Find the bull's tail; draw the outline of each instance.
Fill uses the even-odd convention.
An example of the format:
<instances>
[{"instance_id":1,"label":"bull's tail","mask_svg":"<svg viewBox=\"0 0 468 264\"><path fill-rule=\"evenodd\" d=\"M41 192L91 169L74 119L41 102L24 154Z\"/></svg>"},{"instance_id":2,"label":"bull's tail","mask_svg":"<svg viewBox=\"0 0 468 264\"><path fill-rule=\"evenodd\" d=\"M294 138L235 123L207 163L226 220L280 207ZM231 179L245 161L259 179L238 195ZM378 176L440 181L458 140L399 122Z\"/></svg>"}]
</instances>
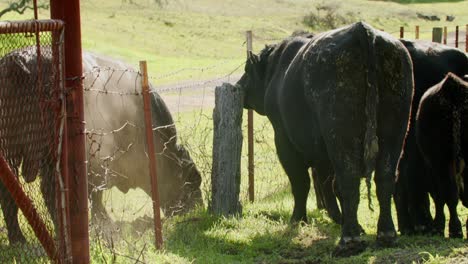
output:
<instances>
[{"instance_id":1,"label":"bull's tail","mask_svg":"<svg viewBox=\"0 0 468 264\"><path fill-rule=\"evenodd\" d=\"M362 44L367 52L367 54L363 54L367 57L364 61L367 65L363 68L367 71L367 82L366 93L365 112L366 120L365 124L364 147L363 159L364 163L364 175L367 177L366 182L368 194L369 207L372 211L371 190L371 181L372 171L374 170L376 162L376 158L379 148L377 134L377 112L379 101L379 91L376 64L377 66L377 58L375 50L375 34L373 29L364 23L358 23L358 26L362 26L363 40L365 40Z\"/></svg>"}]
</instances>

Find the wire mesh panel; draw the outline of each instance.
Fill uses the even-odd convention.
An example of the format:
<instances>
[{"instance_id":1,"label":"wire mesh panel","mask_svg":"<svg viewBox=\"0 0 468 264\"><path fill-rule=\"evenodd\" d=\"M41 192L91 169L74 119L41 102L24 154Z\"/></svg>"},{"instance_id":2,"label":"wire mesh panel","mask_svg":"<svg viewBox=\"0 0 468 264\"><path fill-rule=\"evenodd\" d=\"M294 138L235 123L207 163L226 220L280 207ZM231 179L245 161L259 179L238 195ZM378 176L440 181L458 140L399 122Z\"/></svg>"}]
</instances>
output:
<instances>
[{"instance_id":1,"label":"wire mesh panel","mask_svg":"<svg viewBox=\"0 0 468 264\"><path fill-rule=\"evenodd\" d=\"M49 20L13 22L0 22L0 154L6 160L14 175L13 179L4 174L0 175L0 202L2 211L0 217L0 262L33 263L49 262L50 258L59 261L58 252L65 252L63 236L57 236L62 233L59 226L63 227L58 208L63 208L65 200L63 196L57 194L63 178L60 172L60 147L63 119L61 58L63 26L61 22ZM18 182L22 191L9 192L6 187L8 182ZM34 219L24 212L32 212L40 217ZM19 192L27 195L21 199Z\"/></svg>"}]
</instances>

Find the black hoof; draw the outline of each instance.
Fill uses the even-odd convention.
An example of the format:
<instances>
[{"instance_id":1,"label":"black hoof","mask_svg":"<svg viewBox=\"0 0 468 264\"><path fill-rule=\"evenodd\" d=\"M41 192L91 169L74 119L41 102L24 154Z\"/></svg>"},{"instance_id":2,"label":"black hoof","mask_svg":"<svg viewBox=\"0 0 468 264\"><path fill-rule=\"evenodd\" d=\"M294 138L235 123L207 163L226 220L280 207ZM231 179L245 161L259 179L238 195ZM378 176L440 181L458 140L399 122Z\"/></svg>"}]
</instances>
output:
<instances>
[{"instance_id":1,"label":"black hoof","mask_svg":"<svg viewBox=\"0 0 468 264\"><path fill-rule=\"evenodd\" d=\"M302 225L306 225L308 224L308 220L307 217L295 217L293 216L290 220L290 224L295 225L299 224Z\"/></svg>"},{"instance_id":2,"label":"black hoof","mask_svg":"<svg viewBox=\"0 0 468 264\"><path fill-rule=\"evenodd\" d=\"M419 226L415 226L415 234L420 235L431 235L433 233L432 228L426 225L417 225Z\"/></svg>"},{"instance_id":3,"label":"black hoof","mask_svg":"<svg viewBox=\"0 0 468 264\"><path fill-rule=\"evenodd\" d=\"M361 235L365 235L366 233L362 226L360 225L359 224L360 234Z\"/></svg>"},{"instance_id":4,"label":"black hoof","mask_svg":"<svg viewBox=\"0 0 468 264\"><path fill-rule=\"evenodd\" d=\"M376 242L378 247L386 247L384 248L390 247L394 247L396 244L397 237L396 236L396 232L392 231L388 232L380 232L377 236Z\"/></svg>"},{"instance_id":5,"label":"black hoof","mask_svg":"<svg viewBox=\"0 0 468 264\"><path fill-rule=\"evenodd\" d=\"M347 257L359 254L363 252L367 247L367 242L363 241L358 238L349 238L349 240L345 239L342 238L339 243L336 247L333 253L333 257ZM344 241L347 240L347 242Z\"/></svg>"},{"instance_id":6,"label":"black hoof","mask_svg":"<svg viewBox=\"0 0 468 264\"><path fill-rule=\"evenodd\" d=\"M459 232L449 232L449 238L463 238L463 234L460 230Z\"/></svg>"},{"instance_id":7,"label":"black hoof","mask_svg":"<svg viewBox=\"0 0 468 264\"><path fill-rule=\"evenodd\" d=\"M449 224L449 238L463 238L463 233L461 223L458 221L454 221L450 223Z\"/></svg>"},{"instance_id":8,"label":"black hoof","mask_svg":"<svg viewBox=\"0 0 468 264\"><path fill-rule=\"evenodd\" d=\"M444 230L434 229L433 229L431 233L433 236L437 236L444 237Z\"/></svg>"}]
</instances>

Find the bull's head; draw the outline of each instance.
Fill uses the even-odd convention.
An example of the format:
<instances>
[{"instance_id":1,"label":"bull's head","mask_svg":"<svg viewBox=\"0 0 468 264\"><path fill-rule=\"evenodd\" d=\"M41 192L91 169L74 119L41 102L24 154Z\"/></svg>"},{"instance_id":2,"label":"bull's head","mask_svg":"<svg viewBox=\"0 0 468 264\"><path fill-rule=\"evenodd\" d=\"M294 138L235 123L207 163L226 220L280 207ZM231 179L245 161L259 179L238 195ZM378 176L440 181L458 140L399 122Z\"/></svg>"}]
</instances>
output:
<instances>
[{"instance_id":1,"label":"bull's head","mask_svg":"<svg viewBox=\"0 0 468 264\"><path fill-rule=\"evenodd\" d=\"M184 213L193 208L199 205L202 205L202 198L200 186L201 184L201 175L190 156L188 151L182 145L177 145L177 151L168 156L165 156L165 162L162 164L171 175L162 179L163 184L160 186L161 206L166 216L170 216ZM166 170L163 167L162 170Z\"/></svg>"},{"instance_id":2,"label":"bull's head","mask_svg":"<svg viewBox=\"0 0 468 264\"><path fill-rule=\"evenodd\" d=\"M260 54L259 56L254 54L251 52L248 53L248 58L245 65L245 72L237 84L244 92L244 108L248 109L252 109L261 115L265 114L264 98L266 89L268 84L268 76L267 72L268 66L268 58L274 48L273 46L267 46Z\"/></svg>"}]
</instances>

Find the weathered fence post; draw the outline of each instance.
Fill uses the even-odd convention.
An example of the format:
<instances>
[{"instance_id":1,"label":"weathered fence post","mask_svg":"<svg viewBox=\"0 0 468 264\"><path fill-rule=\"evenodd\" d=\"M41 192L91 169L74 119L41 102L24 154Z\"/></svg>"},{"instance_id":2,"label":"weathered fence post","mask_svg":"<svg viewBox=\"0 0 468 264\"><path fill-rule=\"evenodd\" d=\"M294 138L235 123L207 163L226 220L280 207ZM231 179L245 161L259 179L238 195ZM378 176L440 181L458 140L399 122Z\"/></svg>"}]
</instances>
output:
<instances>
[{"instance_id":1,"label":"weathered fence post","mask_svg":"<svg viewBox=\"0 0 468 264\"><path fill-rule=\"evenodd\" d=\"M240 186L241 153L242 149L242 131L243 93L239 88L225 82L222 86L216 87L215 92L215 106L213 114L214 129L213 148L213 160L211 180L212 182L212 196L211 209L213 213L226 216L233 215L238 215L242 213L242 207L239 200Z\"/></svg>"},{"instance_id":2,"label":"weathered fence post","mask_svg":"<svg viewBox=\"0 0 468 264\"><path fill-rule=\"evenodd\" d=\"M455 33L455 47L458 48L459 40L459 26L456 26Z\"/></svg>"},{"instance_id":3,"label":"weathered fence post","mask_svg":"<svg viewBox=\"0 0 468 264\"><path fill-rule=\"evenodd\" d=\"M415 26L415 39L419 39L419 32L420 34L419 30L420 32L419 26Z\"/></svg>"},{"instance_id":4,"label":"weathered fence post","mask_svg":"<svg viewBox=\"0 0 468 264\"><path fill-rule=\"evenodd\" d=\"M448 35L447 28L448 27L444 26L443 31L443 44L446 45L447 43L447 37Z\"/></svg>"},{"instance_id":5,"label":"weathered fence post","mask_svg":"<svg viewBox=\"0 0 468 264\"><path fill-rule=\"evenodd\" d=\"M254 176L254 146L253 117L253 110L249 109L248 112L248 171L249 187L248 185L249 201L253 203L255 199ZM252 45L252 31L246 31L247 56L253 50Z\"/></svg>"},{"instance_id":6,"label":"weathered fence post","mask_svg":"<svg viewBox=\"0 0 468 264\"><path fill-rule=\"evenodd\" d=\"M436 28L433 28L432 37L432 42L442 43L442 28L438 27L434 27Z\"/></svg>"},{"instance_id":7,"label":"weathered fence post","mask_svg":"<svg viewBox=\"0 0 468 264\"><path fill-rule=\"evenodd\" d=\"M147 65L146 61L140 61L140 69L142 76L142 88L143 102L145 122L145 128L146 142L148 149L150 177L151 177L151 186L153 206L155 234L156 248L161 249L163 245L161 220L160 211L159 192L158 187L156 167L156 161L154 143L153 133L151 112L150 95L148 78L147 71Z\"/></svg>"},{"instance_id":8,"label":"weathered fence post","mask_svg":"<svg viewBox=\"0 0 468 264\"><path fill-rule=\"evenodd\" d=\"M403 39L404 37L404 27L400 27L400 38Z\"/></svg>"},{"instance_id":9,"label":"weathered fence post","mask_svg":"<svg viewBox=\"0 0 468 264\"><path fill-rule=\"evenodd\" d=\"M466 24L465 29L465 52L468 52L468 24Z\"/></svg>"}]
</instances>

